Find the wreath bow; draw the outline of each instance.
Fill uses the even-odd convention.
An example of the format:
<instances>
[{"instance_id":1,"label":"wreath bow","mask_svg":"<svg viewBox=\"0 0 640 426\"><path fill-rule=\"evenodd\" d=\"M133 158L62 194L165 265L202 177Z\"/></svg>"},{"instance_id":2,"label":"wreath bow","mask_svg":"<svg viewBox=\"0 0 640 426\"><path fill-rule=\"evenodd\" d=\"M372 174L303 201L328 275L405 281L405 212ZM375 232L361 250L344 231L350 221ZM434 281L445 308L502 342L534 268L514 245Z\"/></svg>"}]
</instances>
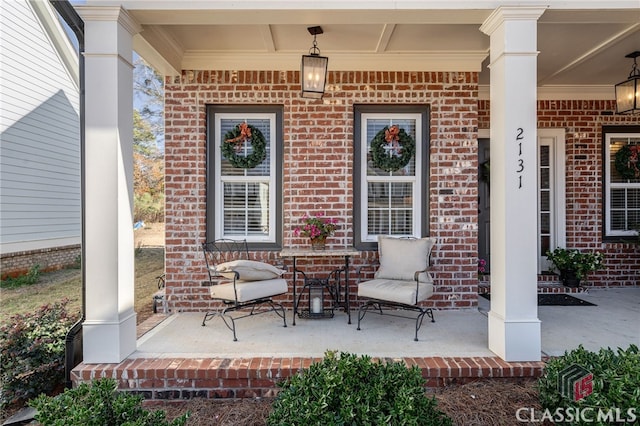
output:
<instances>
[{"instance_id":1,"label":"wreath bow","mask_svg":"<svg viewBox=\"0 0 640 426\"><path fill-rule=\"evenodd\" d=\"M399 143L399 136L400 130L397 125L392 125L391 127L385 130L385 140L391 147L393 152L399 155L402 152L402 148Z\"/></svg>"},{"instance_id":2,"label":"wreath bow","mask_svg":"<svg viewBox=\"0 0 640 426\"><path fill-rule=\"evenodd\" d=\"M248 140L250 140L252 136L251 129L248 124L245 122L238 125L240 133L237 137L224 140L228 143L232 143L236 144L234 148L236 152L240 152L244 143Z\"/></svg>"},{"instance_id":3,"label":"wreath bow","mask_svg":"<svg viewBox=\"0 0 640 426\"><path fill-rule=\"evenodd\" d=\"M634 170L634 177L636 178L640 177L640 171L638 167L638 146L635 145L630 147L631 155L630 155L627 163L627 167Z\"/></svg>"}]
</instances>

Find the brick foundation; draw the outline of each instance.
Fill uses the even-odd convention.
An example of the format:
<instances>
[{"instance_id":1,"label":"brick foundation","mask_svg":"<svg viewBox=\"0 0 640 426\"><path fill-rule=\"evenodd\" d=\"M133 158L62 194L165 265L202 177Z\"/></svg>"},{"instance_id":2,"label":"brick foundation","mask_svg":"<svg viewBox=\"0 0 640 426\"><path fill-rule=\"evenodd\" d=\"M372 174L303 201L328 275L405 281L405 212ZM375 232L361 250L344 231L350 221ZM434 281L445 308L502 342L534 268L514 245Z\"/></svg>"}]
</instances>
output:
<instances>
[{"instance_id":1,"label":"brick foundation","mask_svg":"<svg viewBox=\"0 0 640 426\"><path fill-rule=\"evenodd\" d=\"M277 357L258 357L254 358L197 358L137 359L127 360L119 364L103 364L91 365L81 364L72 371L72 380L75 386L82 382L107 377L116 379L119 384L119 389L143 395L146 400L187 399L194 397L211 398L240 398L273 397L277 395L277 384L305 369L321 358ZM384 359L381 361L403 361L408 367L419 366L428 388L434 388L456 383L460 384L481 378L493 378L500 379L530 377L541 377L545 362L506 362L496 357L443 357Z\"/></svg>"},{"instance_id":2,"label":"brick foundation","mask_svg":"<svg viewBox=\"0 0 640 426\"><path fill-rule=\"evenodd\" d=\"M40 272L45 272L57 270L76 265L78 258L81 254L81 249L80 245L71 245L67 246L3 254L0 257L0 269L2 272L2 279L9 277L16 277L26 274L30 269L36 265L40 265Z\"/></svg>"}]
</instances>

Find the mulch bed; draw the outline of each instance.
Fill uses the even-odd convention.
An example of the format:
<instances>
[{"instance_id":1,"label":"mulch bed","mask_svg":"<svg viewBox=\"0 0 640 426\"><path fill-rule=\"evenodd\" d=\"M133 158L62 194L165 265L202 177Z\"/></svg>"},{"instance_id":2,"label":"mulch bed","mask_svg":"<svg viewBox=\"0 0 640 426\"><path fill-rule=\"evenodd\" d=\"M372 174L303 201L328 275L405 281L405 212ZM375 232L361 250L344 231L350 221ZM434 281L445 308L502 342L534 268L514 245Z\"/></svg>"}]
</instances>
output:
<instances>
[{"instance_id":1,"label":"mulch bed","mask_svg":"<svg viewBox=\"0 0 640 426\"><path fill-rule=\"evenodd\" d=\"M453 419L454 425L475 426L519 424L515 412L520 408L534 409L539 413L540 407L534 379L519 380L484 379L461 385L452 385L428 393L437 399L439 408ZM165 410L168 419L172 419L188 410L192 413L187 423L191 426L207 426L213 424L223 426L251 426L264 425L271 409L271 400L263 399L247 400L216 400L195 399L184 402L169 402L159 407Z\"/></svg>"}]
</instances>

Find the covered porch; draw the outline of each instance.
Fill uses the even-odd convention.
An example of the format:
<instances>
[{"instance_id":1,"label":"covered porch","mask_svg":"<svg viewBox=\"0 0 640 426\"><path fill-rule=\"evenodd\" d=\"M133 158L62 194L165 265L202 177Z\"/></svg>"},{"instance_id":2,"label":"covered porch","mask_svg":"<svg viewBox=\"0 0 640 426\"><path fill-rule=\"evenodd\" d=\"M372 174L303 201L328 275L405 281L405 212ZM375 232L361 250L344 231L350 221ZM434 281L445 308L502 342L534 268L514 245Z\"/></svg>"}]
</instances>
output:
<instances>
[{"instance_id":1,"label":"covered porch","mask_svg":"<svg viewBox=\"0 0 640 426\"><path fill-rule=\"evenodd\" d=\"M631 35L638 32L635 2L622 1L606 14L616 25L585 55L550 71L538 63L538 55L559 43L538 44L551 34L549 25L565 31L566 20L577 14L561 6L511 7L485 2L481 11L467 10L467 2L453 0L443 12L441 2L427 2L417 10L397 10L397 2L383 1L375 12L361 2L329 2L307 15L308 2L290 1L284 14L265 5L231 13L232 4L167 2L158 10L138 9L139 2L91 1L77 7L86 25L87 131L84 257L87 280L87 305L83 331L85 363L73 371L76 382L106 375L119 378L121 387L162 397L204 392L214 396L269 395L276 382L309 364L327 349L351 351L386 358L400 358L423 369L432 386L456 378L533 376L540 374L546 352L543 311L535 306L538 266L537 203L537 130L550 124L539 119L540 99L553 99L548 109L556 116L557 99L582 109L584 94L597 120L584 131L571 127L569 146L581 154L570 158L601 164L600 132L603 124L637 124L637 118L612 116L612 85L621 78L608 69L599 80L581 81L573 71L580 63L608 63L634 45ZM365 195L368 159L355 153L367 153L367 127L360 124L363 116L379 114L376 104L383 104L386 114L409 114L414 128L423 130L411 177L411 194L403 208L416 217L407 234L438 238L433 265L440 292L431 303L437 309L436 324L424 323L421 342L414 343L405 327L385 335L387 317L370 317L360 333L339 315L329 321L306 321L286 329L260 318L239 325L239 342L233 343L224 325L212 323L203 328L198 319L211 302L202 283L205 277L199 245L227 231L216 219L224 216L224 204L212 196L222 179L212 171L222 170L223 156L207 156L220 151L208 123L225 114L269 114L268 128L273 130L271 181L273 208L259 210L275 219L253 242L258 259L272 260L280 250L305 244L292 233L301 214L314 209L328 211L344 224L332 247L364 246L359 263L376 256L374 231L362 232L368 206ZM172 316L140 340L136 340L136 315L133 309L133 246L131 208L131 53L146 47L147 58L165 66L167 129L167 207L166 260L167 288L172 297ZM372 55L368 44L344 53L341 46L349 36L333 37L329 90L321 102L300 99L299 57L308 45L297 36L319 20L349 32L354 28L351 18L367 29L357 41L379 42ZM492 138L491 198L492 307L475 311L478 286L478 137ZM266 51L249 55L242 46L231 46L232 55L206 43L223 38L201 36L203 17L213 19L226 32L229 22L241 22L247 12L260 28L250 34L266 41ZM554 240L554 245L572 241L602 249L598 222L571 225ZM429 50L419 44L416 52L397 56L407 47L442 31L441 21L450 21L447 34L469 34L454 45L433 44ZM579 190L569 213L599 204L581 193L600 194L597 181L589 175L574 180L589 182L590 191ZM599 16L614 6L610 2L588 2L580 15ZM625 268L624 283L633 279L635 253L622 259L632 266ZM277 14L285 27L279 30L270 20ZM564 129L567 121L563 116L550 125ZM406 41L391 42L393 33L406 35ZM297 43L284 49L276 44L286 39ZM176 35L162 26L182 25ZM177 44L178 32L192 34ZM603 321L619 309L612 304ZM569 84L572 94L556 92ZM381 348L394 348L397 352L375 352Z\"/></svg>"},{"instance_id":2,"label":"covered porch","mask_svg":"<svg viewBox=\"0 0 640 426\"><path fill-rule=\"evenodd\" d=\"M291 311L287 311L288 327L284 328L274 314L265 314L238 320L238 342L233 342L229 331L219 319L209 322L205 328L201 326L202 314L191 312L157 315L138 327L137 350L119 364L81 364L71 373L74 383L107 376L118 378L122 389L143 393L148 399L171 399L197 397L273 397L278 383L321 358L326 350L349 352L386 360L402 361L409 366L416 365L421 368L429 386L434 387L466 382L480 378L497 378L504 379L541 376L546 357L560 355L582 344L586 349L596 351L602 347L627 347L631 344L640 345L640 287L630 288L602 288L574 294L577 298L590 302L596 306L540 306L537 311L542 324L542 362L505 362L487 348L487 315L491 302L480 297L478 309L435 311L436 323L425 323L420 331L418 343L413 341L411 321L369 313L362 322L360 331L356 330L357 316L349 326L346 314L340 310L332 319L310 320L297 319L296 326L291 325Z\"/></svg>"}]
</instances>

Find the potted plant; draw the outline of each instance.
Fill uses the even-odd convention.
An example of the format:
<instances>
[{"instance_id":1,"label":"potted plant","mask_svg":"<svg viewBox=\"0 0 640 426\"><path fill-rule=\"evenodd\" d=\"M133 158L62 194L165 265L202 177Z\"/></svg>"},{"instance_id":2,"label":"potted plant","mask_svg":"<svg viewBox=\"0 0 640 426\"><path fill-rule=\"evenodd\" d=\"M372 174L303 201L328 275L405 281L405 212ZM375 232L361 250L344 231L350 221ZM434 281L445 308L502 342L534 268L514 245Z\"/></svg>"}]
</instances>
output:
<instances>
[{"instance_id":1,"label":"potted plant","mask_svg":"<svg viewBox=\"0 0 640 426\"><path fill-rule=\"evenodd\" d=\"M310 216L306 214L302 217L304 225L301 227L294 228L294 235L298 236L309 237L313 250L323 250L325 245L325 240L335 232L336 228L337 220L332 218L325 218L323 213L321 212L314 216Z\"/></svg>"},{"instance_id":2,"label":"potted plant","mask_svg":"<svg viewBox=\"0 0 640 426\"><path fill-rule=\"evenodd\" d=\"M590 272L602 269L604 268L604 255L599 252L582 252L577 249L556 248L554 251L547 250L546 254L547 258L560 273L561 280L565 286L572 287L578 287L582 279Z\"/></svg>"}]
</instances>

